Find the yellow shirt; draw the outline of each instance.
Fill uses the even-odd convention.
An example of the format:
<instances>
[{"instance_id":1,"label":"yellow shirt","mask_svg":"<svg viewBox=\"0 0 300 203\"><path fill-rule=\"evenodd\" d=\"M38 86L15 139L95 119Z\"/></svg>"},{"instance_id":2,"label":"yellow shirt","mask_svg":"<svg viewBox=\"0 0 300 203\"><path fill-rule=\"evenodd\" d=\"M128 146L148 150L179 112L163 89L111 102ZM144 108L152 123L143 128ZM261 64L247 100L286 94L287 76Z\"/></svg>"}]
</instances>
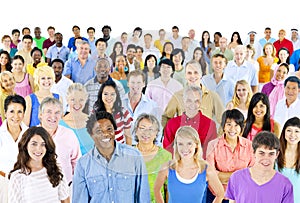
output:
<instances>
[{"instance_id":1,"label":"yellow shirt","mask_svg":"<svg viewBox=\"0 0 300 203\"><path fill-rule=\"evenodd\" d=\"M34 72L36 68L34 66L33 68L33 63L31 63L27 65L26 68L26 72L31 75L33 76ZM37 66L37 67L48 66L48 63L44 62L40 62Z\"/></svg>"}]
</instances>

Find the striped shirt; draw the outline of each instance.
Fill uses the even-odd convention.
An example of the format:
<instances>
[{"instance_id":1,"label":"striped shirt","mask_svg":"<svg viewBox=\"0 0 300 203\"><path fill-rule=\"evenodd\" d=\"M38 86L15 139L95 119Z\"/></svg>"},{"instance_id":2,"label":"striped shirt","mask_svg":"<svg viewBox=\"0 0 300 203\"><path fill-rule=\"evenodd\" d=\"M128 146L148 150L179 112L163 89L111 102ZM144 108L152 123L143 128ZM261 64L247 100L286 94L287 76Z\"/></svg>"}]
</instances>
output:
<instances>
[{"instance_id":1,"label":"striped shirt","mask_svg":"<svg viewBox=\"0 0 300 203\"><path fill-rule=\"evenodd\" d=\"M124 131L125 129L129 129L131 128L131 124L133 120L128 110L124 108L122 108L122 114L124 115L121 115L121 112L119 112L115 115L114 116L116 122L117 128L117 130L115 132L115 140L120 143L125 143L126 140L125 139Z\"/></svg>"},{"instance_id":2,"label":"striped shirt","mask_svg":"<svg viewBox=\"0 0 300 203\"><path fill-rule=\"evenodd\" d=\"M10 202L17 202L28 203L33 202L54 203L59 203L63 200L67 199L69 196L69 188L65 179L65 177L54 189L48 178L46 167L38 171L33 172L29 175L25 175L18 170L12 173L9 183L8 196Z\"/></svg>"}]
</instances>

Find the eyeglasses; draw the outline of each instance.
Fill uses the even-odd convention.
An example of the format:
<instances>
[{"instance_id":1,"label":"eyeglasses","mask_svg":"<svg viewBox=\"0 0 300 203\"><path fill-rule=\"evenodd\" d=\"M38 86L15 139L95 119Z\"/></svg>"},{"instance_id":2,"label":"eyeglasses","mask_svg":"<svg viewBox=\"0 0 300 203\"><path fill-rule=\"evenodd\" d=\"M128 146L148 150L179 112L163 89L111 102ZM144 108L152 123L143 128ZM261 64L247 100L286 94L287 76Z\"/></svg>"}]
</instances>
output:
<instances>
[{"instance_id":1,"label":"eyeglasses","mask_svg":"<svg viewBox=\"0 0 300 203\"><path fill-rule=\"evenodd\" d=\"M157 132L157 129L155 129L149 128L149 129L141 127L138 127L138 131L139 130L144 133L148 133L146 132L150 133L154 133Z\"/></svg>"}]
</instances>

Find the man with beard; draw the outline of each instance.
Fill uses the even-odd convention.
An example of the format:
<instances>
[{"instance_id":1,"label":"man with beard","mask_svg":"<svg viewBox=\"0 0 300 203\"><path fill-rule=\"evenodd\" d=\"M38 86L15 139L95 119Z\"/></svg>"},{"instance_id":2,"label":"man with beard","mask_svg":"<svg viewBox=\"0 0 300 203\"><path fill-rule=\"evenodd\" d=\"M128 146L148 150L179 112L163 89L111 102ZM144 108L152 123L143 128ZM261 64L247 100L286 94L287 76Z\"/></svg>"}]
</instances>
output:
<instances>
[{"instance_id":1,"label":"man with beard","mask_svg":"<svg viewBox=\"0 0 300 203\"><path fill-rule=\"evenodd\" d=\"M93 109L93 106L98 97L98 93L100 88L102 84L108 80L113 80L116 84L122 100L125 94L125 91L122 85L119 81L114 79L109 76L111 68L108 60L104 58L99 58L97 61L96 66L94 67L96 74L96 76L85 83L85 87L88 93L88 104L87 109L86 107L84 111L88 114L90 114Z\"/></svg>"},{"instance_id":2,"label":"man with beard","mask_svg":"<svg viewBox=\"0 0 300 203\"><path fill-rule=\"evenodd\" d=\"M49 64L50 64L52 60L59 58L60 59L65 63L67 60L70 52L68 48L67 47L63 45L63 35L60 33L55 33L55 42L56 42L53 46L49 47L49 48L46 55L48 65Z\"/></svg>"},{"instance_id":3,"label":"man with beard","mask_svg":"<svg viewBox=\"0 0 300 203\"><path fill-rule=\"evenodd\" d=\"M73 82L73 81L63 75L62 74L64 66L64 61L58 58L57 58L53 60L52 60L50 64L50 65L53 69L55 74L55 82L51 88L51 92L54 93L58 94L62 97L63 107L63 113L65 114L67 111L68 106L67 105L66 95L68 88Z\"/></svg>"}]
</instances>

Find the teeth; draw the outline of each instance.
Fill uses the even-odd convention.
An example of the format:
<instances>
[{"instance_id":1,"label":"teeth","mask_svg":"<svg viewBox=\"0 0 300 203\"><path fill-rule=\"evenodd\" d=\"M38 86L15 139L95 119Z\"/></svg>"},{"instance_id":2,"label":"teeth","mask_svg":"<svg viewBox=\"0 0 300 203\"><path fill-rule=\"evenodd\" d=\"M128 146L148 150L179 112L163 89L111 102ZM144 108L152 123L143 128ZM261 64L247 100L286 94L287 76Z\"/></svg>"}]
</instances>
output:
<instances>
[{"instance_id":1,"label":"teeth","mask_svg":"<svg viewBox=\"0 0 300 203\"><path fill-rule=\"evenodd\" d=\"M102 139L102 142L109 142L110 140L110 138L106 138L108 139Z\"/></svg>"}]
</instances>

